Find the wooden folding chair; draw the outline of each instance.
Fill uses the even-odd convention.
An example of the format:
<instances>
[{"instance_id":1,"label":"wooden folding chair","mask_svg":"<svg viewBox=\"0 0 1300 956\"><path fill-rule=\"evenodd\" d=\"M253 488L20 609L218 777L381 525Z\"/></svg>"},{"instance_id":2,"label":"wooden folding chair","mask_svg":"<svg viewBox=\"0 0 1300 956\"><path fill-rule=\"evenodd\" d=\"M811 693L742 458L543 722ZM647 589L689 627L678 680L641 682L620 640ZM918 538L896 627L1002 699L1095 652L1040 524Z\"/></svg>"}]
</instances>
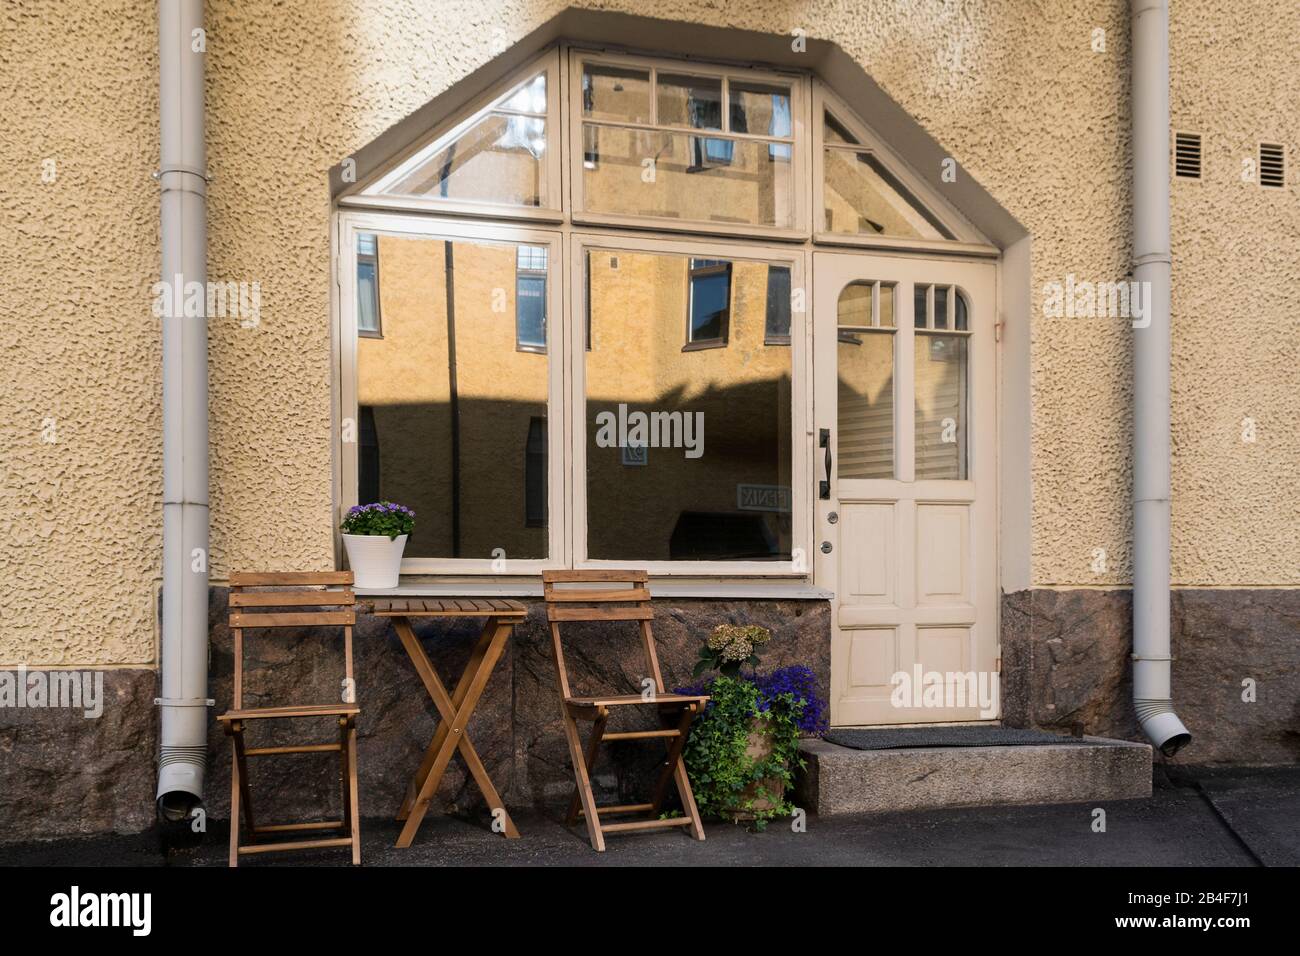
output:
<instances>
[{"instance_id":1,"label":"wooden folding chair","mask_svg":"<svg viewBox=\"0 0 1300 956\"><path fill-rule=\"evenodd\" d=\"M356 719L359 714L353 676L352 632L355 619L352 572L270 572L230 574L229 623L234 642L233 708L219 717L232 741L231 824L229 866L236 867L241 854L351 846L353 865L361 863L356 750ZM343 626L345 671L339 703L312 704L248 708L243 707L243 636L246 629L324 627ZM340 755L342 791L342 819L315 822L263 825L256 824L250 797L247 758L337 751ZM250 748L244 739L248 721L330 717L337 721L340 742ZM285 842L259 842L262 838L342 829L350 835ZM251 842L240 843L241 811L243 824Z\"/></svg>"},{"instance_id":2,"label":"wooden folding chair","mask_svg":"<svg viewBox=\"0 0 1300 956\"><path fill-rule=\"evenodd\" d=\"M652 628L653 614L645 571L583 570L543 572L546 606L561 696L561 713L576 778L576 790L571 799L566 822L571 825L584 816L593 849L604 851L604 834L681 826L689 827L695 840L706 839L681 755L692 720L703 711L708 696L667 694L658 663ZM567 622L614 622L637 621L641 635L649 678L654 686L629 695L578 697L570 692L559 626ZM658 738L667 745L667 754L648 802L597 807L590 782L601 742ZM609 732L606 728L612 709L647 707L656 712L662 729ZM670 781L675 783L685 816L658 819ZM593 723L585 754L577 726L578 719ZM644 815L644 819L603 824L602 816Z\"/></svg>"}]
</instances>

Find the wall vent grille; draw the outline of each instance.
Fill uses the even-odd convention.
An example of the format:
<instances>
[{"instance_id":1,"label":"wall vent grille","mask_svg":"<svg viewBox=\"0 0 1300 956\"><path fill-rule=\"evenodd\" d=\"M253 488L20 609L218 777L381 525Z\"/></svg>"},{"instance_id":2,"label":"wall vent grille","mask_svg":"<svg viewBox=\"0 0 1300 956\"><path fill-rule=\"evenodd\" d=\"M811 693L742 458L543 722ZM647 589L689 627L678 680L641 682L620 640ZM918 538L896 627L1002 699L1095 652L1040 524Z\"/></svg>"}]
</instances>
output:
<instances>
[{"instance_id":1,"label":"wall vent grille","mask_svg":"<svg viewBox=\"0 0 1300 956\"><path fill-rule=\"evenodd\" d=\"M1259 182L1262 187L1283 188L1285 184L1284 149L1282 145L1278 144L1261 143L1259 147Z\"/></svg>"},{"instance_id":2,"label":"wall vent grille","mask_svg":"<svg viewBox=\"0 0 1300 956\"><path fill-rule=\"evenodd\" d=\"M1201 179L1202 159L1202 139L1200 134L1193 133L1177 132L1175 136L1175 177L1197 180Z\"/></svg>"}]
</instances>

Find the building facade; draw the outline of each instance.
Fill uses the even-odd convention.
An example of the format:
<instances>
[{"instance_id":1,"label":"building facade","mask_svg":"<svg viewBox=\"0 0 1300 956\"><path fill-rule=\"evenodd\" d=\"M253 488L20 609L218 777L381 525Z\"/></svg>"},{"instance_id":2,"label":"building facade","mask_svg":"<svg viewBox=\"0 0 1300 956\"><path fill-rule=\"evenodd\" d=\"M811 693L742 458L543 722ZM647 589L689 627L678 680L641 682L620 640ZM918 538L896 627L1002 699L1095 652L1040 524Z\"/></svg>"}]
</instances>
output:
<instances>
[{"instance_id":1,"label":"building facade","mask_svg":"<svg viewBox=\"0 0 1300 956\"><path fill-rule=\"evenodd\" d=\"M639 566L652 571L667 672L684 683L701 634L722 619L766 623L776 635L766 663L811 665L840 725L985 720L1138 739L1131 698L1132 344L1143 320L1132 280L1129 9L1126 2L1054 3L659 3L652 18L625 3L209 3L205 38L209 279L234 290L223 315L208 314L211 634L210 695L224 708L230 681L224 585L231 570L341 568L338 519L356 501L397 499L419 514L404 568L409 587L537 597L542 567ZM0 25L0 71L13 94L2 204L12 228L0 234L6 365L0 666L93 673L104 682L102 717L53 708L0 707L2 836L139 828L153 819L160 633L161 380L158 296L158 32L153 4L105 3L66 18L53 3L23 2ZM1300 136L1299 9L1234 4L1191 0L1171 8L1172 468L1173 698L1195 741L1176 759L1199 763L1290 763L1300 754L1300 435L1295 428L1300 207L1290 161ZM484 757L510 800L543 804L565 792L564 759L540 618L521 628L477 718L493 727ZM360 627L363 788L383 807L421 747L422 698L382 620ZM889 703L891 675L912 669L998 674L997 716L957 708L901 712ZM268 650L260 671L270 692L324 681L303 642ZM222 814L224 744L214 728L208 806ZM598 649L591 675L636 677L618 649ZM431 631L439 662L454 668L463 647ZM663 442L628 433L641 413Z\"/></svg>"}]
</instances>

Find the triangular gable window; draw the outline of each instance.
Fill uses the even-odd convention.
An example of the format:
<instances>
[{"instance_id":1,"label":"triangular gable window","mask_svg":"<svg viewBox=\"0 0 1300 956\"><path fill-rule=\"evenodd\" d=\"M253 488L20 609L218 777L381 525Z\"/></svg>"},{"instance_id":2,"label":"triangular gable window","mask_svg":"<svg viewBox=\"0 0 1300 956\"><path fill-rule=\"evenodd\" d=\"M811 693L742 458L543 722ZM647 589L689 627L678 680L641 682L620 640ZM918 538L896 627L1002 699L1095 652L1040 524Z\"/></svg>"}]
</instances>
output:
<instances>
[{"instance_id":1,"label":"triangular gable window","mask_svg":"<svg viewBox=\"0 0 1300 956\"><path fill-rule=\"evenodd\" d=\"M485 205L557 210L560 206L557 168L558 136L554 115L558 97L553 59L548 57L511 78L506 89L389 171L361 193L367 197L399 197L404 203L413 200L439 205Z\"/></svg>"},{"instance_id":2,"label":"triangular gable window","mask_svg":"<svg viewBox=\"0 0 1300 956\"><path fill-rule=\"evenodd\" d=\"M955 235L911 193L880 159L876 152L830 111L824 112L823 141L823 230L829 233L855 235L880 235L914 239L951 240Z\"/></svg>"}]
</instances>

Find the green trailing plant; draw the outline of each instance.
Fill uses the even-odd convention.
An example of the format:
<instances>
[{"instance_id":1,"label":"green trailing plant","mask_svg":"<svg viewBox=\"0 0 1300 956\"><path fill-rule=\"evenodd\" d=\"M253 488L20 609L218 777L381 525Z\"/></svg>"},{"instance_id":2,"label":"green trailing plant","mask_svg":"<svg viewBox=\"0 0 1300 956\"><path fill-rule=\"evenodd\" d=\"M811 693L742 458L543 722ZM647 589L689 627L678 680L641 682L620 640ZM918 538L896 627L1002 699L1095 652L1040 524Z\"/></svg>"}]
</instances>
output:
<instances>
[{"instance_id":1,"label":"green trailing plant","mask_svg":"<svg viewBox=\"0 0 1300 956\"><path fill-rule=\"evenodd\" d=\"M700 649L699 658L693 670L693 676L697 677L710 670L716 670L729 678L738 675L743 664L755 667L759 663L758 650L770 640L771 631L758 625L723 624L716 626Z\"/></svg>"},{"instance_id":2,"label":"green trailing plant","mask_svg":"<svg viewBox=\"0 0 1300 956\"><path fill-rule=\"evenodd\" d=\"M705 712L692 726L683 756L700 812L709 818L752 819L756 829L762 830L770 819L790 816L794 810L784 797L793 782L794 769L804 766L798 752L801 719L806 703L789 690L768 701L766 710L760 707L760 687L750 679L720 675L701 688L712 697ZM764 745L752 748L754 741L761 738ZM751 748L759 752L758 756L751 755Z\"/></svg>"}]
</instances>

